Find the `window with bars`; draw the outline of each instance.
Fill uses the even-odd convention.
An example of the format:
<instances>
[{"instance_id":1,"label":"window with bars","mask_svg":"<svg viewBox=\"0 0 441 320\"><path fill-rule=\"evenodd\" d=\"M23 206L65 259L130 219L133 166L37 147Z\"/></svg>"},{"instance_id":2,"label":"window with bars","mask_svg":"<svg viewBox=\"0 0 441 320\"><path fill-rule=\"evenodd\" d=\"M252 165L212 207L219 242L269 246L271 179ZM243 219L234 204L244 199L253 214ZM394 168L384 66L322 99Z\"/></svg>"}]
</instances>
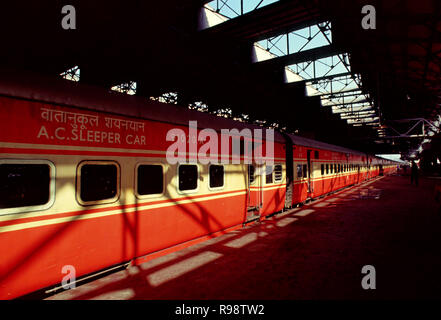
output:
<instances>
[{"instance_id":1,"label":"window with bars","mask_svg":"<svg viewBox=\"0 0 441 320\"><path fill-rule=\"evenodd\" d=\"M278 164L274 166L274 179L277 183L278 182L282 181L283 173L282 169L282 165Z\"/></svg>"}]
</instances>

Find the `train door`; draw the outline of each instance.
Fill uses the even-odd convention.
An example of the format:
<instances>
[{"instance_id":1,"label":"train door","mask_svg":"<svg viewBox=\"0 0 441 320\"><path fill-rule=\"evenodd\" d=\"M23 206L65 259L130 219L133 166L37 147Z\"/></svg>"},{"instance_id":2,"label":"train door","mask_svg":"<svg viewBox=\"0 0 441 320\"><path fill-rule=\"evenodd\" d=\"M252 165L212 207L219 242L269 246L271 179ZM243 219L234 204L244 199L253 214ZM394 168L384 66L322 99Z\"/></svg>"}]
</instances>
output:
<instances>
[{"instance_id":1,"label":"train door","mask_svg":"<svg viewBox=\"0 0 441 320\"><path fill-rule=\"evenodd\" d=\"M312 150L307 150L307 179L308 193L308 197L310 197L313 192L312 178L313 172L311 160L311 154Z\"/></svg>"},{"instance_id":2,"label":"train door","mask_svg":"<svg viewBox=\"0 0 441 320\"><path fill-rule=\"evenodd\" d=\"M260 213L262 206L263 200L262 175L257 173L261 171L257 169L261 168L256 164L249 164L247 172L247 212L246 221L249 221L257 219L260 217Z\"/></svg>"}]
</instances>

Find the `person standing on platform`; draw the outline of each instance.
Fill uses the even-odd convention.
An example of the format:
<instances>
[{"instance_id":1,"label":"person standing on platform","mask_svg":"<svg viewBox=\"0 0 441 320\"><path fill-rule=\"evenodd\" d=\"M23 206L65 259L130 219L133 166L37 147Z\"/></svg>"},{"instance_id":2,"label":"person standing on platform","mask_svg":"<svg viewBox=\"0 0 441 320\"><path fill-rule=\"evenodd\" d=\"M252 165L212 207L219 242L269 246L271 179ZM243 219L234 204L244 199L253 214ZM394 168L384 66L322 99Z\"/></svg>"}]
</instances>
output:
<instances>
[{"instance_id":1,"label":"person standing on platform","mask_svg":"<svg viewBox=\"0 0 441 320\"><path fill-rule=\"evenodd\" d=\"M419 173L418 172L418 168L417 164L413 161L412 160L411 171L411 183L412 185L415 181L415 185L418 186L418 177Z\"/></svg>"}]
</instances>

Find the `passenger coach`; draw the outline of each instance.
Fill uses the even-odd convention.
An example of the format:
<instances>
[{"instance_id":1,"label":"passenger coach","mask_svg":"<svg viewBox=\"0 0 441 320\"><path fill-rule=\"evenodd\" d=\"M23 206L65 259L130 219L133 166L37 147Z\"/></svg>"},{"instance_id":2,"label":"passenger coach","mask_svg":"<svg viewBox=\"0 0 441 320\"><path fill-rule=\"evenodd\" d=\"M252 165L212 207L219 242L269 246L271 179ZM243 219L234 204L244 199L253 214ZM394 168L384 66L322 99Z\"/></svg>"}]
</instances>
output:
<instances>
[{"instance_id":1,"label":"passenger coach","mask_svg":"<svg viewBox=\"0 0 441 320\"><path fill-rule=\"evenodd\" d=\"M190 138L189 121L197 121L197 134L207 127L219 133L223 129L263 129L255 126L137 97L115 93L64 81L42 81L29 76L24 82L22 78L0 79L0 189L0 251L3 255L0 267L0 299L10 299L59 284L65 275L61 272L66 265L74 266L78 277L131 261L142 262L154 253L165 252L238 228L249 221L261 219L307 200L380 175L394 172L395 165L391 162L358 152L300 137L275 132L273 142L265 137L249 141L241 137L241 161L236 164L204 161L173 163L167 162L167 151L172 142L166 137L170 131L180 129ZM265 150L270 142L273 148L270 165L259 164L255 156L248 165L246 149L251 142ZM216 154L217 160L222 156L232 157L230 147L227 154ZM186 161L192 156L187 140ZM199 152L202 145L197 143Z\"/></svg>"}]
</instances>

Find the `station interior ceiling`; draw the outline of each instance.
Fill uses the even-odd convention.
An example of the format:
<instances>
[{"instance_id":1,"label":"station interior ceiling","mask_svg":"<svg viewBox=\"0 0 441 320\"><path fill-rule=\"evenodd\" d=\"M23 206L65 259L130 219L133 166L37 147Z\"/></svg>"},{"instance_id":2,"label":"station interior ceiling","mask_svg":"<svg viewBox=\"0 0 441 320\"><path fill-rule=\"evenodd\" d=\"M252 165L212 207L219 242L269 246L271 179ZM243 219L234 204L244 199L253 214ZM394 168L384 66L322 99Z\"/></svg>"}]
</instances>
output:
<instances>
[{"instance_id":1,"label":"station interior ceiling","mask_svg":"<svg viewBox=\"0 0 441 320\"><path fill-rule=\"evenodd\" d=\"M197 101L203 102L209 112L229 108L231 118L247 114L247 122L266 121L265 125L276 125L288 132L330 143L377 154L388 153L400 153L407 156L426 142L425 148L439 148L441 103L441 2L437 0L346 1L342 0L281 0L246 12L210 28L201 29L201 10L209 1L200 0L134 1L69 1L76 8L76 30L66 30L61 27L63 1L25 1L4 3L0 12L0 29L3 45L0 54L0 68L28 71L58 77L65 71L75 66L80 68L80 82L110 88L121 83L136 82L136 96L157 97L172 92L177 94L175 103L185 107ZM329 106L323 106L320 96L307 96L306 81L286 82L284 69L289 63L309 61L345 52L352 66L348 76L358 75L362 78L361 92L369 96L369 102L378 118L375 123L357 122L361 115L350 115L354 121L351 125ZM331 22L332 44L301 52L294 52L259 63L252 61L252 50L256 42L323 22ZM366 4L372 5L376 12L376 29L364 29L360 23L365 15L360 10ZM219 0L224 5L233 0Z\"/></svg>"}]
</instances>

